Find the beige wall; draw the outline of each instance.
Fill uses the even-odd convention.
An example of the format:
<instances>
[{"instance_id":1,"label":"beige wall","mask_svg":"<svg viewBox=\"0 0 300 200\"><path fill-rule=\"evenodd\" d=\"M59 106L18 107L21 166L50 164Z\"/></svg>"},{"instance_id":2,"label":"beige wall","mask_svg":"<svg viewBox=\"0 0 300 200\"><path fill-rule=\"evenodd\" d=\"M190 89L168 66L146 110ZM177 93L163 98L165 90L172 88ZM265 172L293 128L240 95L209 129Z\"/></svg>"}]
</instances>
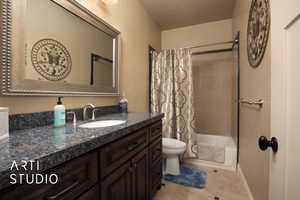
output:
<instances>
[{"instance_id":1,"label":"beige wall","mask_svg":"<svg viewBox=\"0 0 300 200\"><path fill-rule=\"evenodd\" d=\"M106 6L99 0L77 0L100 17L111 24L121 32L122 48L120 75L120 79L121 91L126 93L126 96L129 101L129 111L134 112L147 111L148 101L148 45L150 44L155 48L160 49L161 39L161 32L159 27L155 24L139 2L139 0L121 1L117 5L111 6ZM4 97L0 96L0 106L6 106L10 108L10 113L26 113L31 112L51 110L53 106L56 102L56 98L52 97ZM118 103L118 98L114 97L68 97L63 100L67 108L75 108L80 107L88 103L93 103L99 106L106 105L110 105Z\"/></svg>"},{"instance_id":2,"label":"beige wall","mask_svg":"<svg viewBox=\"0 0 300 200\"><path fill-rule=\"evenodd\" d=\"M197 55L193 56L193 73L194 85L195 119L196 129L197 133L204 134L224 136L231 136L233 129L232 125L233 115L233 83L234 79L233 74L233 56L232 52L226 52L224 53Z\"/></svg>"},{"instance_id":3,"label":"beige wall","mask_svg":"<svg viewBox=\"0 0 300 200\"><path fill-rule=\"evenodd\" d=\"M163 31L162 32L162 49L178 48L188 46L192 46L197 45L214 43L228 41L232 39L232 19L227 19L229 20L224 20L191 26Z\"/></svg>"},{"instance_id":4,"label":"beige wall","mask_svg":"<svg viewBox=\"0 0 300 200\"><path fill-rule=\"evenodd\" d=\"M247 24L251 0L237 0L235 6L233 18L233 32L241 31L241 98L253 98L255 99L260 98L265 100L264 108L260 109L250 106L241 106L240 125L240 165L248 183L251 191L255 200L268 200L268 181L269 169L268 160L269 162L268 152L264 152L260 151L257 144L259 136L264 135L268 137L270 136L270 44L268 44L268 48L264 58L260 66L255 69L250 66L248 62L246 44L247 46Z\"/></svg>"}]
</instances>

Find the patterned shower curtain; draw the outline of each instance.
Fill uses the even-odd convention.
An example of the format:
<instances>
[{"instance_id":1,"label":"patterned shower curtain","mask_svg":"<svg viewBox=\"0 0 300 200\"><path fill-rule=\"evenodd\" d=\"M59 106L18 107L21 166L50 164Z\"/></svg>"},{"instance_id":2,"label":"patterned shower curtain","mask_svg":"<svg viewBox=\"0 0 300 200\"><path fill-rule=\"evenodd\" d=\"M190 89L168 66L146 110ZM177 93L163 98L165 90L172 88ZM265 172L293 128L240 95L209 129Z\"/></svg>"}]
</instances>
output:
<instances>
[{"instance_id":1,"label":"patterned shower curtain","mask_svg":"<svg viewBox=\"0 0 300 200\"><path fill-rule=\"evenodd\" d=\"M193 144L193 139L195 127L193 93L192 64L191 51L188 49L173 49L169 50L164 50L160 53L153 52L151 91L151 111L165 113L165 117L163 120L163 137L175 138L184 142L187 144L187 150L185 156L189 157L194 155L191 151L191 147Z\"/></svg>"}]
</instances>

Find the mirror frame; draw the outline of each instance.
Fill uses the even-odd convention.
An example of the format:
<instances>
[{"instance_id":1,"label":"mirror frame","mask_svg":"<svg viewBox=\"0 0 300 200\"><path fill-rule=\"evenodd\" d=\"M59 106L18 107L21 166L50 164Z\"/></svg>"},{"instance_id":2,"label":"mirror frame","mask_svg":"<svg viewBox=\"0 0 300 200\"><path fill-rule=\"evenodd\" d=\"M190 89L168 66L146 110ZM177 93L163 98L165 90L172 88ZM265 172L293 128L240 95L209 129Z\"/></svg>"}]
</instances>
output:
<instances>
[{"instance_id":1,"label":"mirror frame","mask_svg":"<svg viewBox=\"0 0 300 200\"><path fill-rule=\"evenodd\" d=\"M119 85L120 51L120 32L112 26L97 16L75 0L49 0L61 6L69 12L79 17L83 20L99 29L100 30L110 35L114 40L113 55L114 59L113 72L114 81L113 85L116 89L113 93L92 92L70 91L72 92L64 91L42 90L31 90L21 89L12 88L12 77L13 55L18 54L18 52L13 52L17 45L13 44L13 31L17 31L21 27L14 27L12 19L13 17L13 1L21 1L19 0L1 0L0 6L1 16L0 14L1 34L1 45L0 49L2 70L2 82L1 80L2 95L9 96L119 96ZM28 0L20 0L25 2ZM21 29L25 30L23 26Z\"/></svg>"}]
</instances>

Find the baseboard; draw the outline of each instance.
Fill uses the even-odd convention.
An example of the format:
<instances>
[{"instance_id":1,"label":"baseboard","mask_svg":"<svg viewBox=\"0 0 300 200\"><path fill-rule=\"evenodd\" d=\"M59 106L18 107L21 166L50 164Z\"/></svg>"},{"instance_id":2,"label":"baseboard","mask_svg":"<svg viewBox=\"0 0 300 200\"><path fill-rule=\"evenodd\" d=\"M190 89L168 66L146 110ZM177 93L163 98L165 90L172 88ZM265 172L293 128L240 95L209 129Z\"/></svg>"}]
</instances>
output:
<instances>
[{"instance_id":1,"label":"baseboard","mask_svg":"<svg viewBox=\"0 0 300 200\"><path fill-rule=\"evenodd\" d=\"M254 200L254 199L249 186L242 170L239 164L238 166L238 172L242 179L244 185L248 194L250 200Z\"/></svg>"}]
</instances>

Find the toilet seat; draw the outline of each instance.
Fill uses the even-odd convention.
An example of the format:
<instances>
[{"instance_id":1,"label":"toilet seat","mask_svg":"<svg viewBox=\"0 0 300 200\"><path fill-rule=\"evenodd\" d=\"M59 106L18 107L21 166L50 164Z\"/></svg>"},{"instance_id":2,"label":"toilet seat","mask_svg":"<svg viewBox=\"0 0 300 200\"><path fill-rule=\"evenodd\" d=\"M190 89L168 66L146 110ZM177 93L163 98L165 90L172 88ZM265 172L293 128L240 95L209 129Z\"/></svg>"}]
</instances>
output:
<instances>
[{"instance_id":1,"label":"toilet seat","mask_svg":"<svg viewBox=\"0 0 300 200\"><path fill-rule=\"evenodd\" d=\"M176 139L168 138L164 138L163 137L162 142L163 147L170 149L185 149L186 145L185 143Z\"/></svg>"}]
</instances>

